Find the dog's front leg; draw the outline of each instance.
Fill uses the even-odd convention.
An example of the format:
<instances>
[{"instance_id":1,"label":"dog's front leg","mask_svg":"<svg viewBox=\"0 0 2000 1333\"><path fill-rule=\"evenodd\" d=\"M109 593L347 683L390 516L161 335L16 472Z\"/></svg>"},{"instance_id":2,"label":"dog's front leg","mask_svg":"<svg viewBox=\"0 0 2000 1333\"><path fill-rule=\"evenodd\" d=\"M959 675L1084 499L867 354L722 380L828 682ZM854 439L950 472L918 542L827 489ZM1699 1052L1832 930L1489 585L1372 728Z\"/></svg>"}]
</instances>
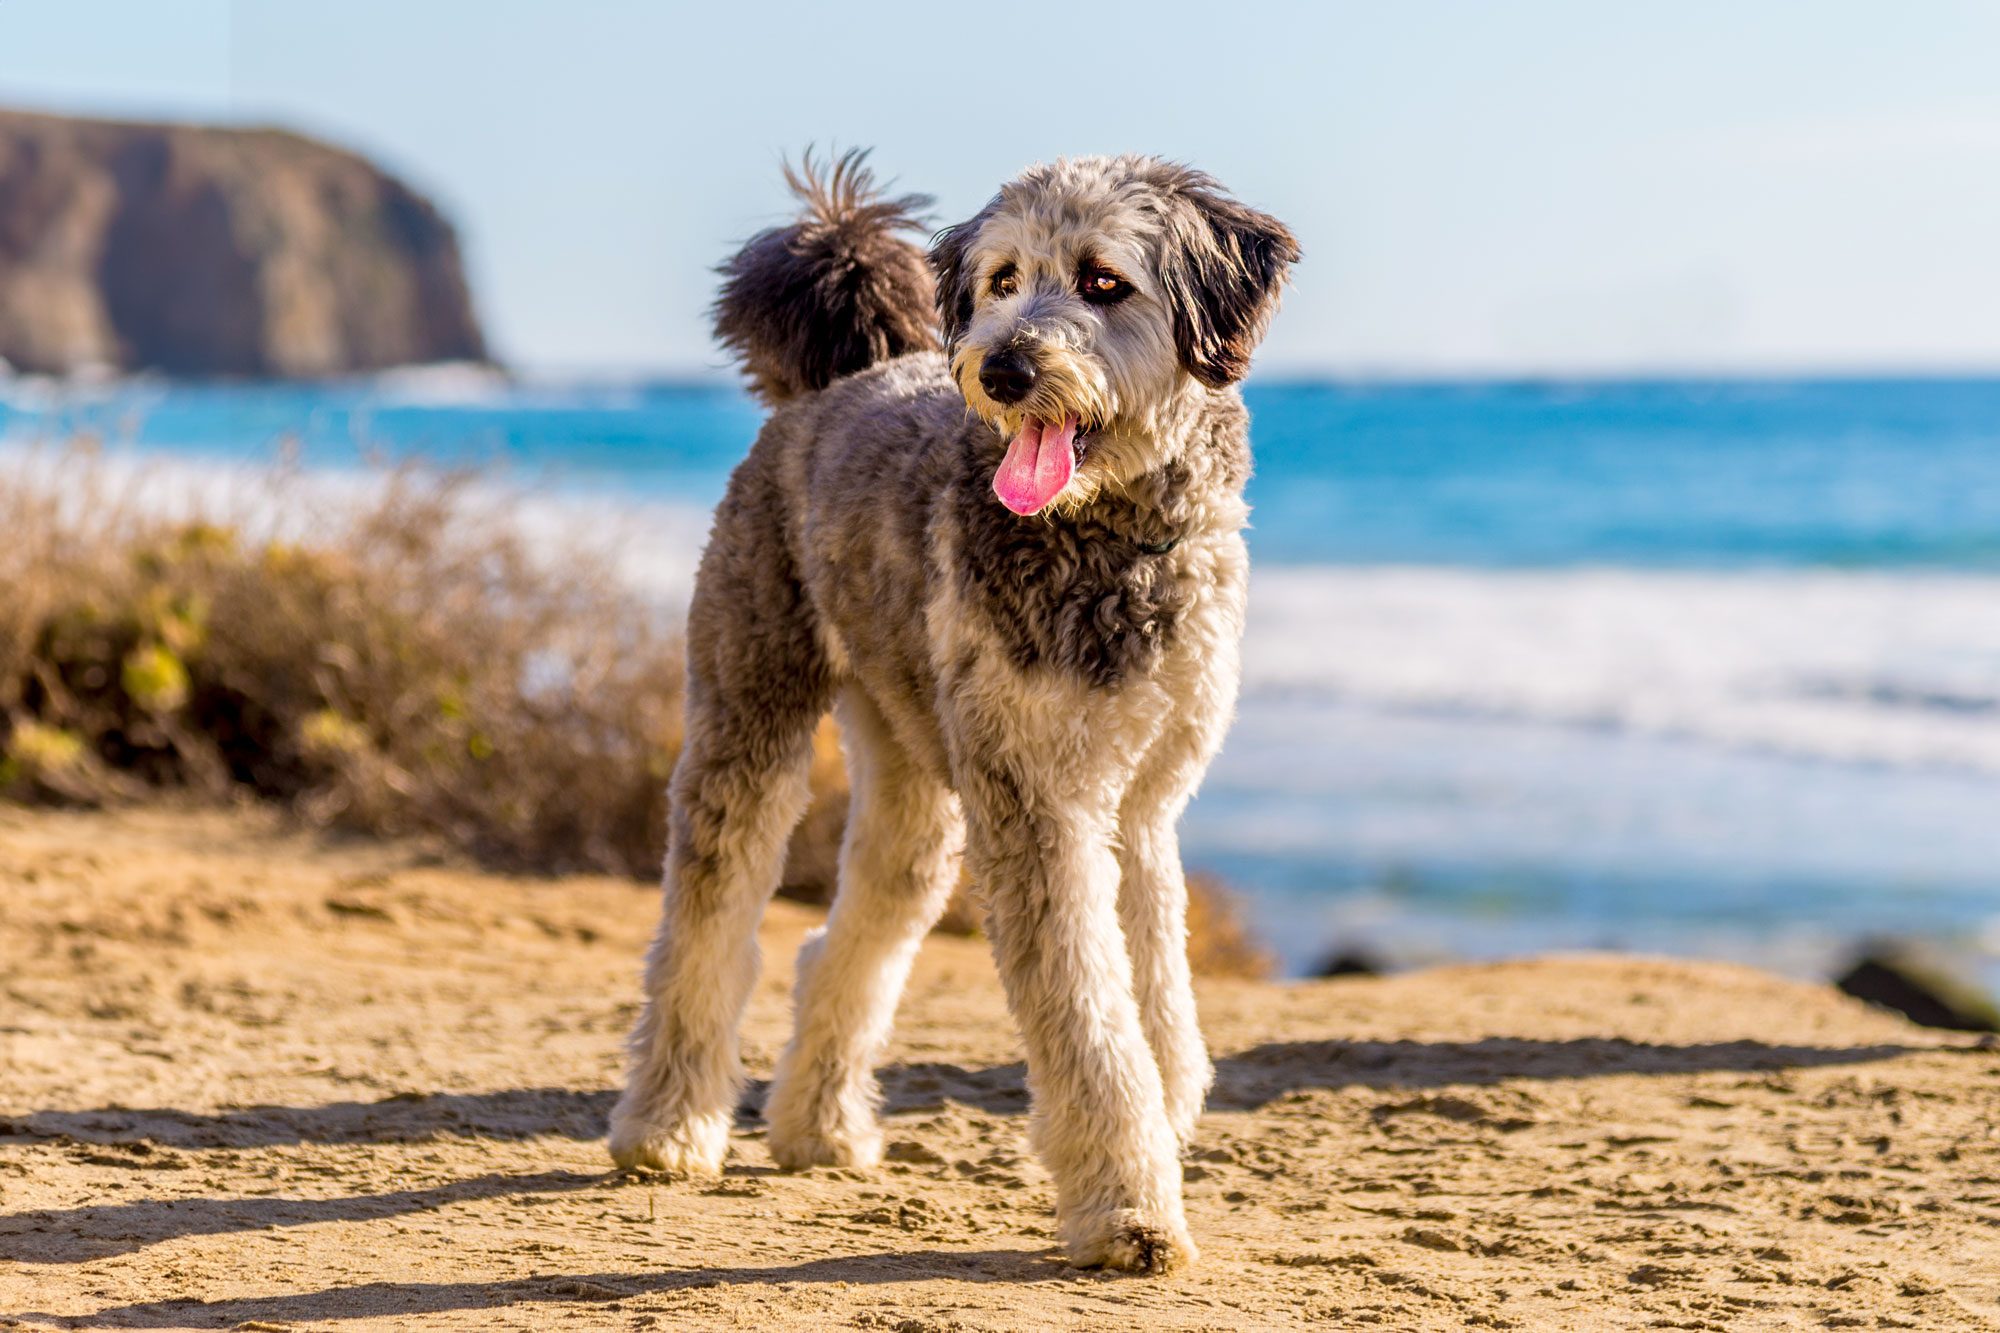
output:
<instances>
[{"instance_id":1,"label":"dog's front leg","mask_svg":"<svg viewBox=\"0 0 2000 1333\"><path fill-rule=\"evenodd\" d=\"M1210 708L1167 730L1147 755L1125 797L1120 816L1120 859L1119 914L1131 960L1142 1023L1161 1073L1168 1114L1183 1147L1189 1142L1212 1080L1213 1070L1198 1023L1189 966L1187 924L1188 888L1179 850L1177 824L1219 740L1227 710Z\"/></svg>"},{"instance_id":2,"label":"dog's front leg","mask_svg":"<svg viewBox=\"0 0 2000 1333\"><path fill-rule=\"evenodd\" d=\"M1119 913L1131 958L1143 1026L1161 1073L1168 1116L1181 1146L1190 1142L1214 1075L1198 1022L1189 967L1187 925L1188 890L1172 819L1144 810L1127 821L1121 846Z\"/></svg>"},{"instance_id":3,"label":"dog's front leg","mask_svg":"<svg viewBox=\"0 0 2000 1333\"><path fill-rule=\"evenodd\" d=\"M1196 1252L1184 1223L1177 1138L1166 1109L1160 1075L1142 1027L1116 905L1119 868L1113 845L1116 811L1093 807L1073 794L1033 790L1012 766L960 775L973 873L989 899L989 927L999 972L1027 1048L1034 1103L1030 1129L1035 1148L1057 1183L1060 1232L1074 1263L1140 1272L1162 1273L1192 1260Z\"/></svg>"}]
</instances>

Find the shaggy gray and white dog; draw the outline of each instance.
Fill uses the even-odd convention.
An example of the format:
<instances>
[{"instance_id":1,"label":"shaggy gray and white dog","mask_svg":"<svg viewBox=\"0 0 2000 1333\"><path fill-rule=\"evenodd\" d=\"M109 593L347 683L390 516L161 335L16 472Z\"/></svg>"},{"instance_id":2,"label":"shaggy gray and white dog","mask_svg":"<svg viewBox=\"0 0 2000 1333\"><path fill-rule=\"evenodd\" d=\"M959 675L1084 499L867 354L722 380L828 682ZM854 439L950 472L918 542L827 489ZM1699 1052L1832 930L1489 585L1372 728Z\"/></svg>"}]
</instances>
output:
<instances>
[{"instance_id":1,"label":"shaggy gray and white dog","mask_svg":"<svg viewBox=\"0 0 2000 1333\"><path fill-rule=\"evenodd\" d=\"M686 745L672 779L663 918L649 958L628 1086L611 1119L610 1148L619 1163L677 1172L719 1171L739 1093L737 1030L759 964L755 929L806 801L811 733L829 706L841 720L854 793L834 907L798 958L795 1034L779 1061L766 1108L771 1153L784 1166L873 1164L881 1152L873 1071L917 947L953 892L961 849L984 905L997 966L1028 1052L1033 1142L1057 1183L1061 1234L1075 1263L1159 1273L1192 1259L1178 1162L1212 1078L1191 995L1176 824L1233 714L1246 587L1247 417L1237 391L1298 248L1284 225L1227 197L1208 176L1154 158L1071 159L1029 169L924 254L904 236L926 199L882 200L856 157L791 182L807 204L800 222L756 236L726 267L717 330L774 410L718 507L688 616Z\"/></svg>"}]
</instances>

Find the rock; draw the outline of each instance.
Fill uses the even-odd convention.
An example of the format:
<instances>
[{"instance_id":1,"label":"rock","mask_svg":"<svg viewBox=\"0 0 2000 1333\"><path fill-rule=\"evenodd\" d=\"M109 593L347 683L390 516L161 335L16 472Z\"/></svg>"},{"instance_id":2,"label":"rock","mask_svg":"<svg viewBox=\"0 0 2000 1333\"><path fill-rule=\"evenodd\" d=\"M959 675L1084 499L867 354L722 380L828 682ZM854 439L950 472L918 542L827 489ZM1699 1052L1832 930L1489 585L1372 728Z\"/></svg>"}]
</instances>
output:
<instances>
[{"instance_id":1,"label":"rock","mask_svg":"<svg viewBox=\"0 0 2000 1333\"><path fill-rule=\"evenodd\" d=\"M1851 996L1899 1012L1920 1025L1953 1030L1984 1032L2000 1031L2000 1011L1980 989L1931 952L1906 943L1886 942L1867 946L1853 965L1833 982L1838 989Z\"/></svg>"},{"instance_id":2,"label":"rock","mask_svg":"<svg viewBox=\"0 0 2000 1333\"><path fill-rule=\"evenodd\" d=\"M453 228L429 201L356 155L286 131L101 121L0 110L0 356L20 373L154 370L189 376L327 376L417 363L486 360Z\"/></svg>"},{"instance_id":3,"label":"rock","mask_svg":"<svg viewBox=\"0 0 2000 1333\"><path fill-rule=\"evenodd\" d=\"M1330 954L1311 971L1310 975L1316 978L1330 978L1350 976L1380 976L1386 971L1380 961L1364 950L1354 949L1341 949Z\"/></svg>"}]
</instances>

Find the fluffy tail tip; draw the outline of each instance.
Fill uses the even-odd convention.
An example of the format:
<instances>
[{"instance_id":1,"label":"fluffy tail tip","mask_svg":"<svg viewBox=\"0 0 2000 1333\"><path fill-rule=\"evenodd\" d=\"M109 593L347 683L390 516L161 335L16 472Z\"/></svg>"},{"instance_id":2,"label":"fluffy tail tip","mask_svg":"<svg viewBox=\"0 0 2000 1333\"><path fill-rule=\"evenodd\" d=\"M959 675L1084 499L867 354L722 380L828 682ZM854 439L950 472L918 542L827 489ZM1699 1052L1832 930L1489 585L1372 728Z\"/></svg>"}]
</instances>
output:
<instances>
[{"instance_id":1,"label":"fluffy tail tip","mask_svg":"<svg viewBox=\"0 0 2000 1333\"><path fill-rule=\"evenodd\" d=\"M754 392L773 405L895 356L937 347L933 279L923 250L909 235L923 231L922 213L933 201L922 194L885 197L867 163L866 150L851 150L822 165L808 150L797 167L786 162L783 176L803 207L795 222L758 233L719 270L725 279L712 311L717 341L741 360Z\"/></svg>"}]
</instances>

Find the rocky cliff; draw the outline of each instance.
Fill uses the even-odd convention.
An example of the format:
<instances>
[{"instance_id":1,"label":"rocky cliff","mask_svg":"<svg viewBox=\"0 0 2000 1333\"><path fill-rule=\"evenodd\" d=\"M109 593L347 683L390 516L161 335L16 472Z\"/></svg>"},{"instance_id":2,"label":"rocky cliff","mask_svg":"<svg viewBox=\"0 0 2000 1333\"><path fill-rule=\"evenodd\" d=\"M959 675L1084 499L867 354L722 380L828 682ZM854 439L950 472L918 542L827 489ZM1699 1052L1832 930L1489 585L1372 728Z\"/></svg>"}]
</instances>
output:
<instances>
[{"instance_id":1,"label":"rocky cliff","mask_svg":"<svg viewBox=\"0 0 2000 1333\"><path fill-rule=\"evenodd\" d=\"M435 207L411 188L351 154L288 132L97 121L0 110L0 357L20 371L63 373L99 367L198 376L325 376L419 362L486 359L454 232Z\"/></svg>"}]
</instances>

